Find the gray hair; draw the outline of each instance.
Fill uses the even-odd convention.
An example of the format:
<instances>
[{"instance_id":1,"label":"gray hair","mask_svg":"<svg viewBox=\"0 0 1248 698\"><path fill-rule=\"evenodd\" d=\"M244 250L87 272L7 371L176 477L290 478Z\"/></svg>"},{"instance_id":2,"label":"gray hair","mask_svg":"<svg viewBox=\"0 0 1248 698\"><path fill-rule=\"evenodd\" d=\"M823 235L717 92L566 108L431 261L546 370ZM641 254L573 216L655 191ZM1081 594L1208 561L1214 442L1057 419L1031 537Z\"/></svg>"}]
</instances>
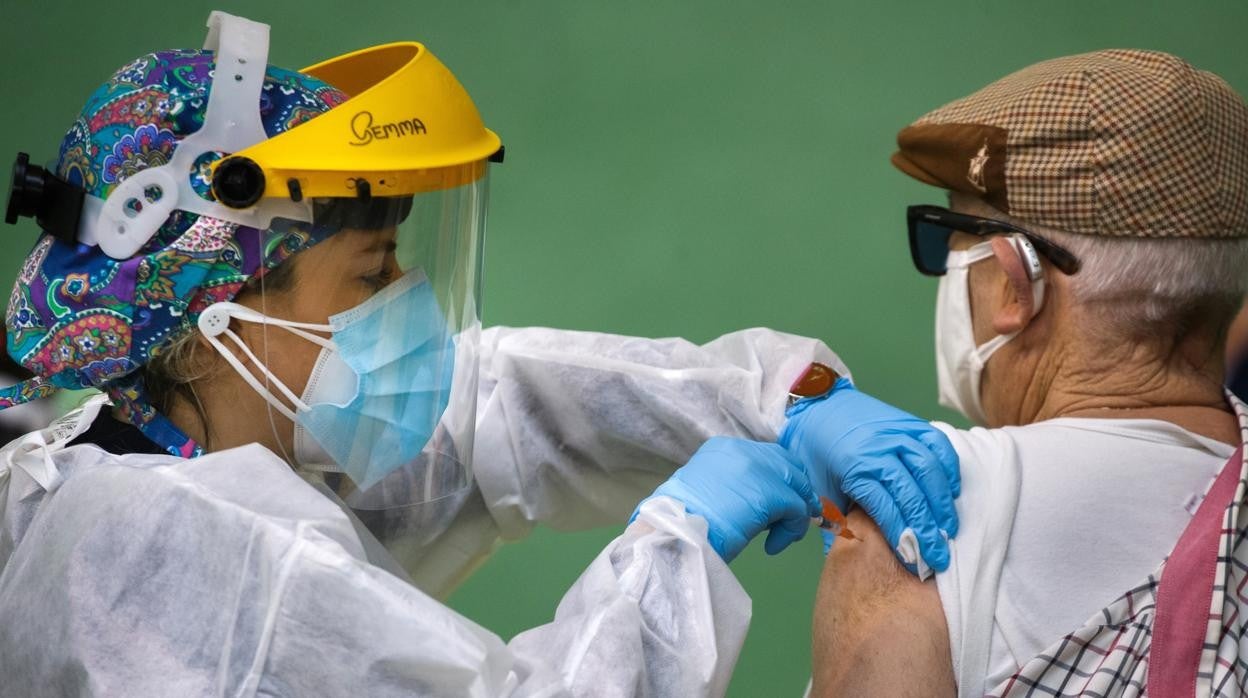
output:
<instances>
[{"instance_id":1,"label":"gray hair","mask_svg":"<svg viewBox=\"0 0 1248 698\"><path fill-rule=\"evenodd\" d=\"M1104 338L1139 340L1174 338L1184 335L1193 328L1211 321L1223 332L1248 292L1248 238L1153 238L1097 236L1071 233L1030 223L1007 215L979 200L957 195L958 208L977 215L1013 223L1070 251L1081 261L1080 271L1069 279L1075 308L1095 319Z\"/></svg>"}]
</instances>

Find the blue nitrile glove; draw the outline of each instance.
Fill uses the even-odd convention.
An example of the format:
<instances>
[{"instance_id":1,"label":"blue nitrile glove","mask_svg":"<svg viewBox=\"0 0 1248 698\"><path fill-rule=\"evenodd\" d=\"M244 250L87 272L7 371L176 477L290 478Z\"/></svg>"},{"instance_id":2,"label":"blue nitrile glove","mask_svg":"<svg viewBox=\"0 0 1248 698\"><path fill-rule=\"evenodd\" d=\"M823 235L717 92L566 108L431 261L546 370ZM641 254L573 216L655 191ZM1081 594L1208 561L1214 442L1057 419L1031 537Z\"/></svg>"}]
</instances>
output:
<instances>
[{"instance_id":1,"label":"blue nitrile glove","mask_svg":"<svg viewBox=\"0 0 1248 698\"><path fill-rule=\"evenodd\" d=\"M757 535L767 528L771 530L765 542L765 551L773 556L804 536L811 519L820 509L818 499L803 469L787 451L773 443L763 443L728 437L712 437L690 459L650 496L668 496L683 503L687 512L700 516L708 522L708 541L726 562L730 562Z\"/></svg>"},{"instance_id":2,"label":"blue nitrile glove","mask_svg":"<svg viewBox=\"0 0 1248 698\"><path fill-rule=\"evenodd\" d=\"M950 537L957 535L958 523L953 501L960 493L959 457L946 437L930 423L860 392L846 378L841 378L827 396L799 401L787 411L789 419L778 441L805 466L817 493L830 498L844 512L851 499L873 518L895 551L906 528L912 529L924 561L936 571L943 571L949 564L948 545L942 531ZM831 537L825 535L825 551L831 544Z\"/></svg>"}]
</instances>

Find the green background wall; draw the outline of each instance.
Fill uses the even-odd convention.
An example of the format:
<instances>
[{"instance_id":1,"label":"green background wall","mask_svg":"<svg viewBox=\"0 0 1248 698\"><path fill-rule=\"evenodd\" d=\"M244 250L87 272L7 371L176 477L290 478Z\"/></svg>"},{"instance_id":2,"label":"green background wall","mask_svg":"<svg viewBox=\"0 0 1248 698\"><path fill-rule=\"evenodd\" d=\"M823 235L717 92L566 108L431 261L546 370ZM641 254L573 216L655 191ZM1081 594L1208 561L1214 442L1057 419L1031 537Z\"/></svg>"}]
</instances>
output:
<instances>
[{"instance_id":1,"label":"green background wall","mask_svg":"<svg viewBox=\"0 0 1248 698\"><path fill-rule=\"evenodd\" d=\"M599 2L435 1L172 2L77 3L0 1L0 160L27 149L38 162L55 156L59 139L90 91L115 68L149 50L201 45L206 14L215 7L273 24L271 62L294 68L374 43L413 38L423 41L457 74L508 148L507 163L494 171L484 313L487 324L542 325L704 341L732 329L761 325L823 338L847 360L863 388L925 416L948 418L935 404L931 314L935 285L909 268L902 215L905 204L940 201L939 194L894 172L888 163L896 130L926 111L1036 60L1099 48L1134 47L1168 50L1225 77L1241 94L1248 93L1248 0L1194 1L1105 0L886 2ZM733 566L754 601L754 622L730 692L734 695L793 695L804 687L809 670L809 611L822 561L814 537L775 559L752 547ZM503 550L450 600L454 607L505 637L550 618L563 591L614 533L614 529L567 535L543 532ZM6 289L34 234L26 228L0 227L0 281Z\"/></svg>"}]
</instances>

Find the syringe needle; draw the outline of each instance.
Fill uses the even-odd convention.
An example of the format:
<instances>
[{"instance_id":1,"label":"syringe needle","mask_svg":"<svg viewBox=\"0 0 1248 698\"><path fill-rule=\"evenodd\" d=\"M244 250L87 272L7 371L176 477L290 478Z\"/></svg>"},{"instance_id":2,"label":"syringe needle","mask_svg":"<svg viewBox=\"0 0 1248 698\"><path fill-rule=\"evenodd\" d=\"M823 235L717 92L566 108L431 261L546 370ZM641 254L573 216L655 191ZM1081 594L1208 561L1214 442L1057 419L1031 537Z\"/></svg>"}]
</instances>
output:
<instances>
[{"instance_id":1,"label":"syringe needle","mask_svg":"<svg viewBox=\"0 0 1248 698\"><path fill-rule=\"evenodd\" d=\"M853 540L861 540L847 526L846 517L832 501L825 497L820 497L822 509L821 516L812 517L812 524L822 529L830 531L836 536Z\"/></svg>"}]
</instances>

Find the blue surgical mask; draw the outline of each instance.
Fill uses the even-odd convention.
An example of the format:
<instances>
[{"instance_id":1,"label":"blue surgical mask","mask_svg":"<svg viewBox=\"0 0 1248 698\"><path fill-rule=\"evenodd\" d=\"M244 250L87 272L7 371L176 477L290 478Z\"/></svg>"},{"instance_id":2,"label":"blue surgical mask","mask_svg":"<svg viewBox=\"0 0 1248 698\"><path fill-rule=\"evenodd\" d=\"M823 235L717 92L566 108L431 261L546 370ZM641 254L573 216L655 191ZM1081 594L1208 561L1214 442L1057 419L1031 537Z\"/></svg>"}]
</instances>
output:
<instances>
[{"instance_id":1,"label":"blue surgical mask","mask_svg":"<svg viewBox=\"0 0 1248 698\"><path fill-rule=\"evenodd\" d=\"M303 464L327 455L362 489L368 489L394 470L415 460L432 436L448 403L453 375L455 353L451 334L427 278L420 272L409 272L361 305L330 318L333 347L324 348L301 398L308 408L297 410L295 423L320 446L322 452L300 453L310 445L307 439L296 440L295 460ZM353 377L356 385L354 395L344 402L337 388Z\"/></svg>"},{"instance_id":2,"label":"blue surgical mask","mask_svg":"<svg viewBox=\"0 0 1248 698\"><path fill-rule=\"evenodd\" d=\"M237 304L217 304L208 310L234 318L284 327L323 346L301 397L297 398L252 355L253 362L295 406L293 413L221 346L217 349L269 403L296 423L294 461L311 469L341 471L348 475L359 489L367 490L395 470L415 461L433 435L448 404L454 370L455 350L452 335L428 281L422 271L411 271L358 306L329 318L329 325L314 325L269 318ZM226 334L247 351L231 330L214 330L221 321L205 321L202 315L200 325L210 342L219 345L218 334ZM333 333L330 341L302 330Z\"/></svg>"}]
</instances>

